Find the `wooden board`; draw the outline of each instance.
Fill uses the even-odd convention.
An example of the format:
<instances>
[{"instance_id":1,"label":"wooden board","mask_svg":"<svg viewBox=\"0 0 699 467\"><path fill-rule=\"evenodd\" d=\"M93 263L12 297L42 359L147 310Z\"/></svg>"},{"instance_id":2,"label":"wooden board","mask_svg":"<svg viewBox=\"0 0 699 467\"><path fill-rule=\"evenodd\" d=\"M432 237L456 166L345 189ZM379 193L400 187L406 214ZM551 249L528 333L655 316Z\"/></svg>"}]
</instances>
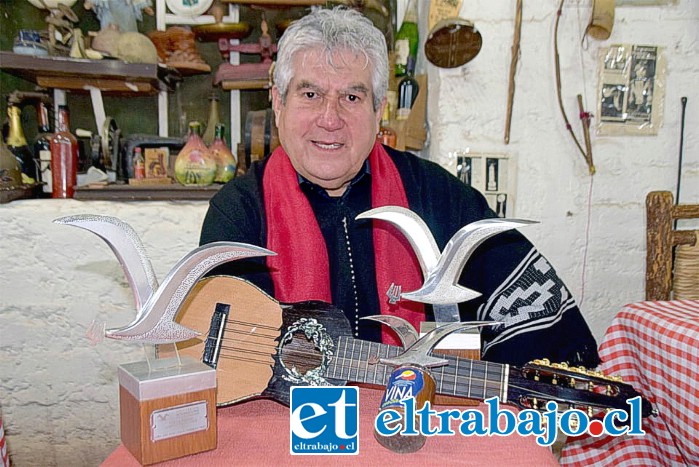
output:
<instances>
[{"instance_id":1,"label":"wooden board","mask_svg":"<svg viewBox=\"0 0 699 467\"><path fill-rule=\"evenodd\" d=\"M177 347L182 355L191 357L201 361L204 347L203 339L208 336L211 318L218 303L226 302L231 308L228 321L225 327L225 337L216 369L218 385L217 400L234 402L256 395L261 395L272 378L275 362L274 358L282 324L282 309L278 302L271 299L255 287L239 279L228 277L212 277L198 282L181 308L176 322L201 333L201 337L178 343ZM189 307L194 307L198 310L210 310L210 313L194 312L188 313ZM235 384L221 384L221 380L235 381Z\"/></svg>"},{"instance_id":2,"label":"wooden board","mask_svg":"<svg viewBox=\"0 0 699 467\"><path fill-rule=\"evenodd\" d=\"M217 193L222 185L216 184L204 187L186 187L179 184L172 183L164 185L121 185L113 184L100 187L80 187L75 191L74 199L85 200L128 200L132 201L143 200L147 201L158 200L170 200L174 199L187 200L207 200Z\"/></svg>"},{"instance_id":3,"label":"wooden board","mask_svg":"<svg viewBox=\"0 0 699 467\"><path fill-rule=\"evenodd\" d=\"M205 451L215 449L217 444L216 409L214 388L145 401L139 401L124 387L120 385L120 426L122 443L142 465L148 465ZM201 401L207 401L207 415L209 424L208 429L156 441L151 441L151 432L150 419L153 411L171 408Z\"/></svg>"},{"instance_id":4,"label":"wooden board","mask_svg":"<svg viewBox=\"0 0 699 467\"><path fill-rule=\"evenodd\" d=\"M38 57L8 52L0 52L0 67L3 71L46 87L87 92L85 85L92 85L103 91L124 92L154 93L160 90L173 90L168 86L181 79L175 71L155 64L133 63L106 59L100 60L78 59L63 57Z\"/></svg>"}]
</instances>

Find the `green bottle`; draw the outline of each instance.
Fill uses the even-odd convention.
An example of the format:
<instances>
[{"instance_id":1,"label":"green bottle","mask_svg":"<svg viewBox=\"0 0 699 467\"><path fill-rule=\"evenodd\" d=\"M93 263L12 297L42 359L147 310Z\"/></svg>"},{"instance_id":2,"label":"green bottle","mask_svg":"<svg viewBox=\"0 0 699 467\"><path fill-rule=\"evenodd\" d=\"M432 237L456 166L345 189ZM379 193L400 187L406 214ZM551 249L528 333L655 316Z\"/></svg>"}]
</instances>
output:
<instances>
[{"instance_id":1,"label":"green bottle","mask_svg":"<svg viewBox=\"0 0 699 467\"><path fill-rule=\"evenodd\" d=\"M34 162L33 156L26 140L21 123L21 111L19 107L9 103L7 109L9 120L9 130L6 145L15 156L20 164L22 172L28 177L28 183L34 183L36 175L36 166Z\"/></svg>"},{"instance_id":2,"label":"green bottle","mask_svg":"<svg viewBox=\"0 0 699 467\"><path fill-rule=\"evenodd\" d=\"M415 70L419 41L418 24L417 26L418 17L417 0L410 0L408 4L402 24L396 36L395 45L396 64L395 67L395 76L400 77L407 75L413 75Z\"/></svg>"},{"instance_id":3,"label":"green bottle","mask_svg":"<svg viewBox=\"0 0 699 467\"><path fill-rule=\"evenodd\" d=\"M8 189L18 189L22 184L22 178L21 165L15 156L6 145L0 132L0 190Z\"/></svg>"}]
</instances>

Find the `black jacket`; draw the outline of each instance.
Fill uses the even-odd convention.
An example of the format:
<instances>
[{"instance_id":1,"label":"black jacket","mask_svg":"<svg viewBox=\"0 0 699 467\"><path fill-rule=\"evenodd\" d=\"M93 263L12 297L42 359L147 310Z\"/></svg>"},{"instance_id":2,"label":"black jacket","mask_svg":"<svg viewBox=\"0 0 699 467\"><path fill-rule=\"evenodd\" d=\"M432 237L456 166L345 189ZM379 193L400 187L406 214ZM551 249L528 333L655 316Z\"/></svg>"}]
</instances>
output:
<instances>
[{"instance_id":1,"label":"black jacket","mask_svg":"<svg viewBox=\"0 0 699 467\"><path fill-rule=\"evenodd\" d=\"M599 363L595 340L568 290L549 264L523 235L515 230L495 235L478 248L466 265L460 283L483 294L478 299L459 304L462 320L497 320L505 323L497 328L487 328L482 331L483 359L520 365L535 358L543 358L594 367ZM358 175L341 198L331 198L319 187L302 180L301 185L314 211L328 250L333 304L344 310L356 337L380 342L380 325L369 321L357 321L357 317L378 314L378 297L387 291L377 291L374 269L373 240L370 221L355 220L357 215L371 208L371 172L367 169ZM407 153L386 148L402 179L410 208L426 222L441 250L456 231L465 225L484 218L496 217L483 196L436 164ZM253 164L246 174L229 182L211 200L201 233L200 244L226 240L265 246L267 233L262 192L262 177L267 159ZM246 278L274 297L273 285L262 258L229 263L217 269L214 274L227 274ZM428 320L433 318L428 306Z\"/></svg>"}]
</instances>

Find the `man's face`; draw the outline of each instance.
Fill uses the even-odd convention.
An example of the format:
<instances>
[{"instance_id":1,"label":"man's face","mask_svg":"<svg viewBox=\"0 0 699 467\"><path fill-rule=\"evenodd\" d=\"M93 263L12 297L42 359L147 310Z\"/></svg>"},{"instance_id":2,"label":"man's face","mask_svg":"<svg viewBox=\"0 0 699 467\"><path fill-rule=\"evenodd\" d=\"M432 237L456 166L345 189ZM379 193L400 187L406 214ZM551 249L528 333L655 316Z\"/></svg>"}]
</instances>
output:
<instances>
[{"instance_id":1,"label":"man's face","mask_svg":"<svg viewBox=\"0 0 699 467\"><path fill-rule=\"evenodd\" d=\"M375 113L373 109L373 93L370 68L363 56L344 51L333 54L334 67L328 64L320 47L296 53L292 63L294 73L288 89L285 105L277 88L273 87L273 103L280 140L296 171L309 180L325 189L332 196L340 196L354 176L358 173L374 145L385 101Z\"/></svg>"}]
</instances>

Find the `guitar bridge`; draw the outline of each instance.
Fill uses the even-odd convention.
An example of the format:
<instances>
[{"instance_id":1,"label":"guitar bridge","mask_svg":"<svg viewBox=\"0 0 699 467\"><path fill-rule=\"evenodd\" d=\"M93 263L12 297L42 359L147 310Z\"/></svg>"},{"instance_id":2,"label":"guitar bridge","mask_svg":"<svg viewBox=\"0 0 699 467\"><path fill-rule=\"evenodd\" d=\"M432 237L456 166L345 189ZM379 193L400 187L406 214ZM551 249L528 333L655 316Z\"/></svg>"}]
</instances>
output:
<instances>
[{"instance_id":1,"label":"guitar bridge","mask_svg":"<svg viewBox=\"0 0 699 467\"><path fill-rule=\"evenodd\" d=\"M230 310L230 305L221 303L217 303L212 317L208 335L206 341L202 360L204 364L216 369L220 353L224 333Z\"/></svg>"}]
</instances>

